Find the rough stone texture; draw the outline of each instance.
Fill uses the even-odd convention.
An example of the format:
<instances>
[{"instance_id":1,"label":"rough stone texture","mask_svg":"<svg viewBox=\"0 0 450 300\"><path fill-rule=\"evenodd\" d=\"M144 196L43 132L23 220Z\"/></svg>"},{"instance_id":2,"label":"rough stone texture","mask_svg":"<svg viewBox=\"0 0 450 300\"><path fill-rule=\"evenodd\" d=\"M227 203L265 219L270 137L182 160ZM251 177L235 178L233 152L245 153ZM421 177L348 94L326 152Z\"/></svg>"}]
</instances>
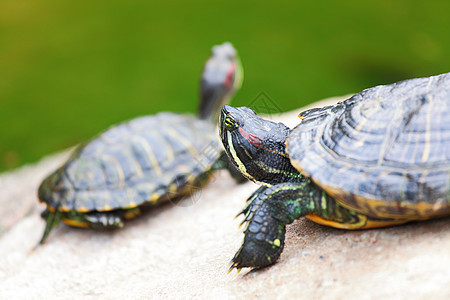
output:
<instances>
[{"instance_id":1,"label":"rough stone texture","mask_svg":"<svg viewBox=\"0 0 450 300\"><path fill-rule=\"evenodd\" d=\"M281 258L274 266L261 270L227 274L228 262L240 245L243 235L237 227L240 221L232 219L243 206L245 199L258 187L252 183L237 186L226 172L220 172L204 190L175 204L171 203L155 209L141 217L127 223L124 229L113 232L99 232L71 228L62 225L53 231L45 245L33 250L45 226L38 213L43 209L36 200L36 189L43 177L67 158L68 152L46 158L38 163L0 176L0 299L73 299L82 297L88 299L197 298L289 298L294 296L298 298L365 299L395 298L400 299L450 299L450 218L383 229L360 231L343 231L322 226L305 219L299 220L288 226L286 246ZM297 122L296 116L301 110L278 116L292 126Z\"/></svg>"}]
</instances>

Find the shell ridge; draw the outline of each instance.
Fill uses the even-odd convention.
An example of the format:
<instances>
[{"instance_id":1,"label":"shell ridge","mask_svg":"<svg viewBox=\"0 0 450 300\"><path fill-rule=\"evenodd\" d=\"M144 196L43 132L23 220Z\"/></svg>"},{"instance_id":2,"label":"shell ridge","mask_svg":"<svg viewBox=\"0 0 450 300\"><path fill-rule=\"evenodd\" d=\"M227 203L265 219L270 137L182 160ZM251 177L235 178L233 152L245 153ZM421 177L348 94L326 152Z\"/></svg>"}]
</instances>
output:
<instances>
[{"instance_id":1,"label":"shell ridge","mask_svg":"<svg viewBox=\"0 0 450 300\"><path fill-rule=\"evenodd\" d=\"M322 110L317 109L308 114L301 114L304 118L300 124L293 129L288 139L287 149L293 165L303 174L311 177L314 182L352 207L356 206L363 201L379 201L366 206L371 207L371 211L383 211L390 214L412 213L430 215L450 209L450 146L446 146L450 141L450 73L438 77L413 79L390 85L383 85L367 89L344 101L344 107L341 112L339 106ZM421 212L415 211L414 205L422 205Z\"/></svg>"}]
</instances>

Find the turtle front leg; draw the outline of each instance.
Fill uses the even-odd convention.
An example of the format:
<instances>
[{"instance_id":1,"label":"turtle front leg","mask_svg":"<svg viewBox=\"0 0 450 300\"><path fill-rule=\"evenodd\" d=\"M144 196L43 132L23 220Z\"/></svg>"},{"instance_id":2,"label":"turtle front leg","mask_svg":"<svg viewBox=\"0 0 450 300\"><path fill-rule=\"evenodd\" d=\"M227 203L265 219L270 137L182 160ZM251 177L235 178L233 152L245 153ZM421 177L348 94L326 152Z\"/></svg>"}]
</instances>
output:
<instances>
[{"instance_id":1,"label":"turtle front leg","mask_svg":"<svg viewBox=\"0 0 450 300\"><path fill-rule=\"evenodd\" d=\"M333 220L344 223L353 223L359 221L358 216L353 212L340 206L330 197L308 179L304 179L301 183L283 183L272 186L268 188L259 188L260 193L256 195L252 195L252 200L244 210L246 226L243 244L232 260L230 270L234 268L240 269L244 267L259 268L265 267L274 263L279 257L283 249L286 229L286 225L293 222L294 220L312 213L316 214L324 218Z\"/></svg>"},{"instance_id":2,"label":"turtle front leg","mask_svg":"<svg viewBox=\"0 0 450 300\"><path fill-rule=\"evenodd\" d=\"M304 202L297 200L291 200L299 198L298 194L301 190L297 183L282 183L268 188L262 187L257 190L250 198L247 206L244 210L245 216L244 222L247 222L243 244L232 260L230 270L234 268L240 269L244 267L261 268L273 264L279 257L284 246L285 230L286 225L296 219L311 212L311 210L304 206ZM257 194L258 190L261 193Z\"/></svg>"}]
</instances>

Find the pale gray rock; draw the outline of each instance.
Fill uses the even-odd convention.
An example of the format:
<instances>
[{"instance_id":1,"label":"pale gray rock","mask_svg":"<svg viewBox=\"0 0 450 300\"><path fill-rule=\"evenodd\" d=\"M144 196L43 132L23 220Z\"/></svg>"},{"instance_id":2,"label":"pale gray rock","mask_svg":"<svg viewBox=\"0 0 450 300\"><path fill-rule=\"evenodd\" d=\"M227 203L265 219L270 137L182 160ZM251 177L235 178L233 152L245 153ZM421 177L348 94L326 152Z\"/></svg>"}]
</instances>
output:
<instances>
[{"instance_id":1,"label":"pale gray rock","mask_svg":"<svg viewBox=\"0 0 450 300\"><path fill-rule=\"evenodd\" d=\"M242 208L246 198L258 187L251 182L237 186L226 172L219 172L205 189L186 199L157 208L134 220L127 222L125 228L112 232L100 232L72 228L62 225L53 231L44 245L33 251L42 234L44 223L39 214L43 207L37 202L36 191L41 180L66 159L68 151L44 159L39 163L0 175L0 299L84 299L211 298L248 298L376 299L450 299L450 219L448 218L388 228L362 231L345 231L322 226L305 219L299 220L288 226L285 249L277 263L271 267L257 271L226 274L229 261L240 245L243 235L234 217ZM296 124L298 111L272 117L285 121L291 126ZM337 100L316 103L317 107Z\"/></svg>"}]
</instances>

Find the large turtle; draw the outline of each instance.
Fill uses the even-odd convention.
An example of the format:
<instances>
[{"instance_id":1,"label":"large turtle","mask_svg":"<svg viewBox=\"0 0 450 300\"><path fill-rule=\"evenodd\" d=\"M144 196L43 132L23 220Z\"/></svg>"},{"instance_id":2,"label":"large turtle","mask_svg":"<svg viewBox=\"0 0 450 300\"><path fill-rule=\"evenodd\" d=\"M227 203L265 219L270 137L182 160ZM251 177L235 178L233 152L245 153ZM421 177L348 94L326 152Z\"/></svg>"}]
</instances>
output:
<instances>
[{"instance_id":1,"label":"large turtle","mask_svg":"<svg viewBox=\"0 0 450 300\"><path fill-rule=\"evenodd\" d=\"M247 267L258 268L273 264L278 258L284 246L285 226L296 219L304 216L318 223L342 229L361 229L388 226L450 215L450 73L424 78L419 78L367 89L336 105L304 111L299 115L301 122L292 130L282 124L261 119L248 107L235 108L225 105L220 116L220 134L228 156L247 178L262 185L249 199L243 212L246 224L244 243L233 259L230 269Z\"/></svg>"},{"instance_id":2,"label":"large turtle","mask_svg":"<svg viewBox=\"0 0 450 300\"><path fill-rule=\"evenodd\" d=\"M212 48L212 55L206 63L203 72L200 91L200 102L198 116L165 112L137 118L110 128L83 145L79 146L65 163L41 183L38 193L40 201L46 204L46 208L42 215L46 222L46 227L40 243L44 242L50 232L61 220L71 226L100 229L122 227L124 219L132 218L140 214L143 205L155 205L193 192L203 185L213 171L230 166L235 170L233 164L228 164L218 138L216 124L221 107L230 100L233 93L240 87L242 80L242 69L236 51L229 42ZM241 175L236 169L236 174Z\"/></svg>"}]
</instances>

